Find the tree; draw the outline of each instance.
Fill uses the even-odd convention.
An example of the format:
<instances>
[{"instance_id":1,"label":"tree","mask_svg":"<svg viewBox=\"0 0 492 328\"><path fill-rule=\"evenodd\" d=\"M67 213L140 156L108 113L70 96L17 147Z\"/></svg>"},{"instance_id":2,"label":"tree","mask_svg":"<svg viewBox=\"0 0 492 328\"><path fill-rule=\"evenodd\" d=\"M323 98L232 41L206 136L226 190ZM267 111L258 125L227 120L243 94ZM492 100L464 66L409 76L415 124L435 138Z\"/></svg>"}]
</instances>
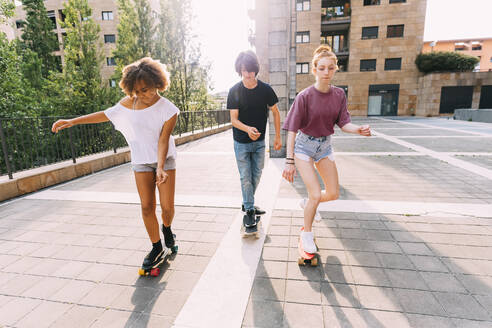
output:
<instances>
[{"instance_id":1,"label":"tree","mask_svg":"<svg viewBox=\"0 0 492 328\"><path fill-rule=\"evenodd\" d=\"M48 17L46 9L43 0L24 0L23 5L26 12L26 20L23 24L23 33L21 38L25 47L35 52L41 60L41 69L43 77L47 77L50 71L58 70L59 66L59 63L57 59L53 54L54 51L58 50L59 46L57 37L53 30L56 26L53 26L53 22Z\"/></svg>"},{"instance_id":2,"label":"tree","mask_svg":"<svg viewBox=\"0 0 492 328\"><path fill-rule=\"evenodd\" d=\"M0 0L0 24L6 23L9 18L13 16L15 7L14 0Z\"/></svg>"},{"instance_id":3,"label":"tree","mask_svg":"<svg viewBox=\"0 0 492 328\"><path fill-rule=\"evenodd\" d=\"M158 29L158 47L156 50L157 57L164 63L168 64L168 68L171 74L171 83L167 95L181 110L202 110L207 109L209 103L208 92L209 79L208 77L210 66L201 64L201 55L199 47L194 41L194 37L192 36L190 23L192 19L190 0L161 0L161 11Z\"/></svg>"},{"instance_id":4,"label":"tree","mask_svg":"<svg viewBox=\"0 0 492 328\"><path fill-rule=\"evenodd\" d=\"M419 54L416 59L415 62L420 72L426 73L437 72L457 72L472 71L479 61L478 57L463 54L454 52L430 52L432 53Z\"/></svg>"},{"instance_id":5,"label":"tree","mask_svg":"<svg viewBox=\"0 0 492 328\"><path fill-rule=\"evenodd\" d=\"M119 23L117 27L118 32L118 36L116 48L113 54L117 64L117 68L115 72L114 78L118 80L121 78L121 74L123 67L144 57L153 56L155 47L154 37L156 32L155 23L150 5L147 0L117 0L118 6Z\"/></svg>"},{"instance_id":6,"label":"tree","mask_svg":"<svg viewBox=\"0 0 492 328\"><path fill-rule=\"evenodd\" d=\"M62 92L62 96L66 105L65 108L72 114L86 114L100 109L102 105L106 102L101 96L101 77L100 73L102 64L104 59L102 52L102 43L99 36L100 28L91 17L92 11L88 4L88 0L69 0L64 5L64 10L65 20L62 25L66 32L64 47L65 61L62 74L58 74L57 79L60 84L58 90Z\"/></svg>"}]
</instances>

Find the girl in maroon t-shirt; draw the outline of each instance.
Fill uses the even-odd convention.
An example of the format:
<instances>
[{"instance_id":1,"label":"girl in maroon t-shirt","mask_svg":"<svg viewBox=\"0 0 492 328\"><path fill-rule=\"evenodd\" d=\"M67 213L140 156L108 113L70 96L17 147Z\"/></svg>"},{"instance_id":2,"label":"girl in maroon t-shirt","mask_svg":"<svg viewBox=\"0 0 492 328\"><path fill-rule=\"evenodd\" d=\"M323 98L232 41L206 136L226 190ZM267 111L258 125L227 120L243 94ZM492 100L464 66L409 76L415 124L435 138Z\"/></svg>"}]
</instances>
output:
<instances>
[{"instance_id":1,"label":"girl in maroon t-shirt","mask_svg":"<svg viewBox=\"0 0 492 328\"><path fill-rule=\"evenodd\" d=\"M344 132L368 136L372 135L368 125L359 126L351 123L350 115L347 109L347 103L344 91L331 85L331 81L337 69L337 58L329 46L322 45L315 50L312 62L312 72L316 79L315 84L303 90L297 95L284 123L283 129L288 130L286 164L282 175L288 182L293 182L297 167L302 179L306 186L309 198L301 200L300 205L304 210L304 227L301 233L302 243L305 251L309 253L317 252L312 229L313 219L321 220L321 216L317 210L319 203L334 200L339 197L339 189L338 174L331 144L331 136L334 132L334 124L338 125ZM322 191L316 175L315 168L323 180L326 190Z\"/></svg>"}]
</instances>

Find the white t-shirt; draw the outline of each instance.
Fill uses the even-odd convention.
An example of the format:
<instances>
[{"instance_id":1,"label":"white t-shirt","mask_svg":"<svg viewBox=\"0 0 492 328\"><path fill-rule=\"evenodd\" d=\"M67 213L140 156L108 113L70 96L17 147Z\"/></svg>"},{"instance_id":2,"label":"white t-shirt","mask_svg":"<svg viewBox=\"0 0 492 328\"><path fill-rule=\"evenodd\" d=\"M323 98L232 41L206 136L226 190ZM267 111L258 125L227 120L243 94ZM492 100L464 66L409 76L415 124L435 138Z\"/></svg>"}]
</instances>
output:
<instances>
[{"instance_id":1,"label":"white t-shirt","mask_svg":"<svg viewBox=\"0 0 492 328\"><path fill-rule=\"evenodd\" d=\"M132 164L146 164L157 163L158 155L158 142L164 123L176 114L180 112L178 108L166 98L162 97L155 103L151 106L144 109L135 110L129 109L119 103L114 106L103 111L110 121L114 124L115 128L123 134L131 150L131 160ZM169 139L169 144L167 158L176 158L177 154L173 136L171 135Z\"/></svg>"}]
</instances>

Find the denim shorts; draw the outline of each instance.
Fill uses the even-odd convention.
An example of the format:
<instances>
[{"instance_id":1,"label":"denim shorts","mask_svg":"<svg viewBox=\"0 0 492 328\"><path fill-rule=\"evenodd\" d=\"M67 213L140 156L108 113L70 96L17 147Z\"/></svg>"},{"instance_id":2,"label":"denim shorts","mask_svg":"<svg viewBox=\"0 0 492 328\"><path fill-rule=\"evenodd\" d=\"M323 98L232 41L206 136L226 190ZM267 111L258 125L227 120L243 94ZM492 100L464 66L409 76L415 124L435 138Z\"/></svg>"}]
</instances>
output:
<instances>
[{"instance_id":1,"label":"denim shorts","mask_svg":"<svg viewBox=\"0 0 492 328\"><path fill-rule=\"evenodd\" d=\"M134 172L155 172L157 167L157 163L153 163L151 164L132 164L132 168ZM168 157L164 165L164 170L172 170L176 169L176 162L175 158L171 157Z\"/></svg>"},{"instance_id":2,"label":"denim shorts","mask_svg":"<svg viewBox=\"0 0 492 328\"><path fill-rule=\"evenodd\" d=\"M314 160L314 162L318 162L323 159L327 157L332 161L334 161L334 156L332 147L331 142L331 136L315 137L310 136L299 131L296 137L294 151L296 157L302 160L307 161Z\"/></svg>"}]
</instances>

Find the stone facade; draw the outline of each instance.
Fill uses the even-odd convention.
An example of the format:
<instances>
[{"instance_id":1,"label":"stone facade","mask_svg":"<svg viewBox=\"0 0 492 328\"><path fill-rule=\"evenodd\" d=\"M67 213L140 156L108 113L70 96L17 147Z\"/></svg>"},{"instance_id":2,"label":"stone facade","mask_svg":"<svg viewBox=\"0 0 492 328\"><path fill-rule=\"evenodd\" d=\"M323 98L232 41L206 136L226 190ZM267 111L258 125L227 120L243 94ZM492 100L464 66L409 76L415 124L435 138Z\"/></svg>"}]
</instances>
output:
<instances>
[{"instance_id":1,"label":"stone facade","mask_svg":"<svg viewBox=\"0 0 492 328\"><path fill-rule=\"evenodd\" d=\"M100 39L105 59L101 68L101 75L104 83L109 83L110 78L114 72L115 66L109 65L107 58L112 58L112 52L116 47L116 43L104 43L104 35L113 35L117 38L118 13L117 2L114 0L101 1L97 0L87 0L92 10L92 17L97 24L101 27L100 35ZM57 20L55 32L56 32L60 45L60 50L54 53L55 55L60 56L63 63L64 56L63 53L63 37L64 29L60 27L59 19L61 19L61 11L64 7L65 0L45 0L44 2L46 9L49 13L52 10ZM25 12L20 4L16 9L14 17L12 20L15 27L15 20L25 20ZM154 12L160 12L159 0L150 0L149 2ZM103 19L103 12L108 12L112 13L112 19ZM15 29L15 37L20 38L23 29Z\"/></svg>"},{"instance_id":2,"label":"stone facade","mask_svg":"<svg viewBox=\"0 0 492 328\"><path fill-rule=\"evenodd\" d=\"M255 10L250 11L251 18L255 21L256 29L252 42L259 57L262 71L260 78L275 85L275 90L281 92L282 98L289 101L281 106L283 121L290 105L298 92L314 83L314 78L311 72L311 63L313 52L318 46L336 34L343 35L343 47L341 41L335 52L339 58L340 71L336 73L333 84L347 88L349 112L353 115L368 116L369 93L370 85L399 85L394 108L395 115L410 115L415 114L417 106L418 80L421 75L414 63L416 56L422 51L426 6L426 0L407 0L402 3L389 3L389 0L381 0L379 5L364 6L364 0L268 0L255 0ZM403 25L403 36L388 38L387 33L388 25ZM385 70L385 60L393 58L401 58L401 68L396 70ZM376 59L376 71L361 71L360 66L363 59ZM369 39L362 38L363 27L378 27L377 37ZM309 41L295 42L301 33L307 34ZM333 16L326 14L334 9L343 11ZM304 71L297 72L296 64L303 64ZM286 38L289 45L288 50L281 41ZM286 6L290 10L285 13ZM272 5L276 10L272 11Z\"/></svg>"},{"instance_id":3,"label":"stone facade","mask_svg":"<svg viewBox=\"0 0 492 328\"><path fill-rule=\"evenodd\" d=\"M482 86L492 86L492 72L462 72L458 73L433 73L420 77L418 83L419 87L418 92L418 99L416 116L437 116L440 114L441 94L442 87L451 86L473 86L473 92L472 109L478 109Z\"/></svg>"}]
</instances>

